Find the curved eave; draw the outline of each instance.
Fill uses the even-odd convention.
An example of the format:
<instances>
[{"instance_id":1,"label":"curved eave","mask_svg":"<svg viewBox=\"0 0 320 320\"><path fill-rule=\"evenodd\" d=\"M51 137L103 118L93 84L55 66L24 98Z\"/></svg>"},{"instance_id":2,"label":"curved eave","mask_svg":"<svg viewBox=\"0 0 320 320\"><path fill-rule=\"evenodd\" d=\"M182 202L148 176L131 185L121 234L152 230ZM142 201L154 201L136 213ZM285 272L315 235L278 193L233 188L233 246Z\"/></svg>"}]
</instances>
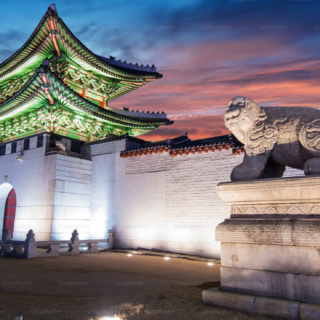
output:
<instances>
[{"instance_id":1,"label":"curved eave","mask_svg":"<svg viewBox=\"0 0 320 320\"><path fill-rule=\"evenodd\" d=\"M47 36L40 46L23 59L22 59L11 68L7 70L0 75L0 80L3 81L14 76L14 75L18 74L24 70L27 64L30 68L35 68L39 67L39 63L40 65L44 59L51 56L54 52L54 47L52 43L48 40L48 36Z\"/></svg>"},{"instance_id":2,"label":"curved eave","mask_svg":"<svg viewBox=\"0 0 320 320\"><path fill-rule=\"evenodd\" d=\"M56 20L58 28L57 39L59 43L59 46L63 46L63 29L77 46L83 51L82 54L83 61L89 65L96 73L101 74L121 80L134 81L143 78L150 80L158 79L162 77L162 75L156 72L143 72L109 64L97 56L80 41L70 30L59 16L55 12L51 12ZM48 26L47 20L49 16L47 12L41 20L32 34L26 42L17 52L0 64L0 79L6 76L6 78L10 77L19 72L17 69L18 67L23 68L30 63L30 58L35 57L35 53L44 40L50 35L50 29ZM41 41L35 38L41 34ZM37 45L30 48L30 47L34 41ZM42 59L45 57L39 56L38 59ZM56 50L52 50L52 54L54 54Z\"/></svg>"},{"instance_id":3,"label":"curved eave","mask_svg":"<svg viewBox=\"0 0 320 320\"><path fill-rule=\"evenodd\" d=\"M148 77L156 79L160 79L164 75L157 73L159 72L142 72L136 73L135 74L136 70L131 69L113 65L110 64L101 59L100 57L95 54L80 41L72 32L63 21L59 16L56 16L57 20L66 31L71 38L85 51L95 60L98 65L99 63L101 67L105 66L107 71L114 71L120 75L123 73L129 77ZM62 35L60 34L60 36L64 36Z\"/></svg>"},{"instance_id":4,"label":"curved eave","mask_svg":"<svg viewBox=\"0 0 320 320\"><path fill-rule=\"evenodd\" d=\"M19 61L15 62L17 63L25 58L23 57L19 60L19 59L18 56L22 54L25 49L29 46L36 36L44 24L48 16L47 13L46 13L40 21L33 33L31 35L22 47L11 56L3 62L0 65L0 75L1 73L1 69L5 68L5 66L9 64L9 70L15 63L12 66L11 63L14 59L17 59Z\"/></svg>"},{"instance_id":5,"label":"curved eave","mask_svg":"<svg viewBox=\"0 0 320 320\"><path fill-rule=\"evenodd\" d=\"M79 95L48 70L45 70L51 85L50 92L54 96L58 97L59 102L65 105L65 103L74 110L83 114L88 117L95 118L106 123L115 124L119 126L142 130L152 130L162 125L167 125L172 123L167 119L155 119L126 116L120 115L109 110L103 109L90 102ZM38 69L23 88L12 97L0 104L0 120L13 117L16 114L20 113L29 108L35 100L34 99L46 101L45 95L41 85L42 82L39 75L39 71ZM67 91L68 96L62 93L61 92L60 87Z\"/></svg>"},{"instance_id":6,"label":"curved eave","mask_svg":"<svg viewBox=\"0 0 320 320\"><path fill-rule=\"evenodd\" d=\"M153 118L155 119L149 118L136 117L129 115L120 115L114 111L104 109L94 104L81 96L76 92L70 88L57 77L49 71L47 71L50 76L61 86L74 96L80 103L84 105L88 108L86 111L90 115L92 111L104 117L110 117L115 120L118 120L124 123L124 126L130 126L134 125L134 128L143 129L143 126L155 126L157 127L161 125L169 125L172 123L169 119ZM129 110L128 114L131 112ZM144 123L142 124L138 122Z\"/></svg>"}]
</instances>

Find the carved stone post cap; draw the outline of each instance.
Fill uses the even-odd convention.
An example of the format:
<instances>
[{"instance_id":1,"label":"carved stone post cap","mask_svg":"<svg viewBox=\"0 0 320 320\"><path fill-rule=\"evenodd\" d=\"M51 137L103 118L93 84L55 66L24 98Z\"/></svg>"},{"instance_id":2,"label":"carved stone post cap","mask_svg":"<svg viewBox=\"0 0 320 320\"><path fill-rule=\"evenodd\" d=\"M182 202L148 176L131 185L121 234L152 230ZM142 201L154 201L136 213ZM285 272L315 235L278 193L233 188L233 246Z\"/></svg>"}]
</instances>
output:
<instances>
[{"instance_id":1,"label":"carved stone post cap","mask_svg":"<svg viewBox=\"0 0 320 320\"><path fill-rule=\"evenodd\" d=\"M30 229L26 235L26 241L30 241L28 242L33 241L34 243L35 239L35 235L32 229Z\"/></svg>"},{"instance_id":2,"label":"carved stone post cap","mask_svg":"<svg viewBox=\"0 0 320 320\"><path fill-rule=\"evenodd\" d=\"M72 236L70 240L74 242L79 240L79 236L78 238L79 234L78 231L75 229L72 234Z\"/></svg>"},{"instance_id":3,"label":"carved stone post cap","mask_svg":"<svg viewBox=\"0 0 320 320\"><path fill-rule=\"evenodd\" d=\"M11 238L11 233L9 229L6 229L4 233L3 232L2 240L10 240Z\"/></svg>"}]
</instances>

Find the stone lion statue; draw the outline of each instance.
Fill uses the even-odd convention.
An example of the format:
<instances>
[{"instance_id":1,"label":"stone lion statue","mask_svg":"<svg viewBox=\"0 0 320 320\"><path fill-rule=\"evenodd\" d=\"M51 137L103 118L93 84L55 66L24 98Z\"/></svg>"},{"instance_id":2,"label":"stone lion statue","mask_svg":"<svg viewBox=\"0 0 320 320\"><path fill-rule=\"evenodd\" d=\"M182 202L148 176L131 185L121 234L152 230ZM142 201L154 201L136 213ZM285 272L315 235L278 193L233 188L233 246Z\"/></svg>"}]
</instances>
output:
<instances>
[{"instance_id":1,"label":"stone lion statue","mask_svg":"<svg viewBox=\"0 0 320 320\"><path fill-rule=\"evenodd\" d=\"M302 107L261 107L256 103L250 99L243 97L236 97L229 102L225 115L225 125L245 147L245 154L243 163L235 167L231 174L231 181L282 177L286 166L304 170L306 175L311 175L320 174L320 111L315 109Z\"/></svg>"}]
</instances>

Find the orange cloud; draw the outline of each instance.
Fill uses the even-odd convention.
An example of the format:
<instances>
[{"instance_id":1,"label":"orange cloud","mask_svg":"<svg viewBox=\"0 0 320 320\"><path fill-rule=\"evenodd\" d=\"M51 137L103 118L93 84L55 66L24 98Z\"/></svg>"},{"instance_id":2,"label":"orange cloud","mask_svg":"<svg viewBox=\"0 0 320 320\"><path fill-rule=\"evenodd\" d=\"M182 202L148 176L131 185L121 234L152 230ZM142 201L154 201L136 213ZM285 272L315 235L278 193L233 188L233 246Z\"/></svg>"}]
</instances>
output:
<instances>
[{"instance_id":1,"label":"orange cloud","mask_svg":"<svg viewBox=\"0 0 320 320\"><path fill-rule=\"evenodd\" d=\"M224 127L223 116L226 105L235 95L247 96L263 106L303 106L315 108L319 107L320 72L320 58L313 55L309 56L302 56L298 53L288 52L285 46L273 39L266 41L256 40L229 42L224 41L212 43L198 44L191 47L172 47L156 53L165 61L166 67L159 71L164 74L163 79L155 81L141 88L110 103L110 106L122 108L124 106L141 111L164 111L170 119L176 121L172 126L158 129L154 132L141 136L141 138L160 140L173 137L188 132L193 140L228 133L227 129Z\"/></svg>"}]
</instances>

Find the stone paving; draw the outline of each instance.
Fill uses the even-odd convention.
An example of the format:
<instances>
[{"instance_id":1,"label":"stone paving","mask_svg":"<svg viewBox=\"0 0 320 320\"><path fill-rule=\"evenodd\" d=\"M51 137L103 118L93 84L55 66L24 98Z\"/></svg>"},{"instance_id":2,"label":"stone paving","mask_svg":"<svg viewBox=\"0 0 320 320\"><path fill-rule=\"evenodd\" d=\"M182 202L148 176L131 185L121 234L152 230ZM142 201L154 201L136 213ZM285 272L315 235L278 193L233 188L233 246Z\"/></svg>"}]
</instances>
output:
<instances>
[{"instance_id":1,"label":"stone paving","mask_svg":"<svg viewBox=\"0 0 320 320\"><path fill-rule=\"evenodd\" d=\"M78 256L64 256L49 258L28 259L1 258L0 292L26 294L38 294L82 296L109 296L149 292L156 290L169 288L173 286L196 286L206 282L219 281L220 273L220 265L209 266L206 261L195 261L177 258L171 258L167 260L162 256L149 256L138 254L129 255L124 253L108 252L93 254L82 254Z\"/></svg>"}]
</instances>

